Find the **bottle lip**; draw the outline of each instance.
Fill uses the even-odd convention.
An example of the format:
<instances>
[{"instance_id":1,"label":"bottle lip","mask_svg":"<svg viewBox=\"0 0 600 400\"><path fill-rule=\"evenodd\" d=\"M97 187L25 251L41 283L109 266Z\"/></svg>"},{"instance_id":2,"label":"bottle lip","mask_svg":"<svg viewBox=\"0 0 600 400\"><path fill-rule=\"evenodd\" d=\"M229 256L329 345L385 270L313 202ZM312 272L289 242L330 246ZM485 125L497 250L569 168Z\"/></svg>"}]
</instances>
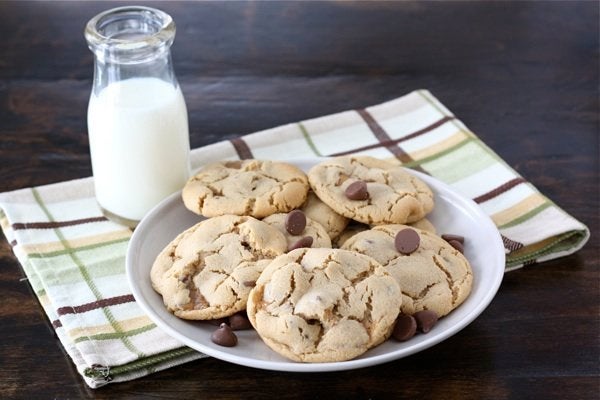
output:
<instances>
[{"instance_id":1,"label":"bottle lip","mask_svg":"<svg viewBox=\"0 0 600 400\"><path fill-rule=\"evenodd\" d=\"M142 52L151 48L170 46L174 39L176 30L174 21L170 15L158 9L141 6L125 6L107 10L98 14L87 22L84 33L90 49L94 52L108 52L112 54L127 52Z\"/></svg>"}]
</instances>

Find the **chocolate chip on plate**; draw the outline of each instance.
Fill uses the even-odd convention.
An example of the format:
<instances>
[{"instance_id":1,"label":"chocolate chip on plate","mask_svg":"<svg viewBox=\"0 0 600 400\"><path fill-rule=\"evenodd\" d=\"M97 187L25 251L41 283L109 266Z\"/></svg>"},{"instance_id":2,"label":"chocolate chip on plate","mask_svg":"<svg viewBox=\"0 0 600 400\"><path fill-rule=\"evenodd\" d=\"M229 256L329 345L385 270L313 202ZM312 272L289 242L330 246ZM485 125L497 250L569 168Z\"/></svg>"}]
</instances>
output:
<instances>
[{"instance_id":1,"label":"chocolate chip on plate","mask_svg":"<svg viewBox=\"0 0 600 400\"><path fill-rule=\"evenodd\" d=\"M464 244L464 237L460 235L452 234L442 234L441 237L448 242L449 242L452 240L454 240L459 242L462 244Z\"/></svg>"},{"instance_id":2,"label":"chocolate chip on plate","mask_svg":"<svg viewBox=\"0 0 600 400\"><path fill-rule=\"evenodd\" d=\"M293 243L288 246L288 252L299 248L309 248L312 246L313 242L313 238L310 236L306 236Z\"/></svg>"},{"instance_id":3,"label":"chocolate chip on plate","mask_svg":"<svg viewBox=\"0 0 600 400\"><path fill-rule=\"evenodd\" d=\"M448 243L454 248L459 251L459 252L464 254L464 247L462 243L460 241L456 240L448 240Z\"/></svg>"},{"instance_id":4,"label":"chocolate chip on plate","mask_svg":"<svg viewBox=\"0 0 600 400\"><path fill-rule=\"evenodd\" d=\"M413 316L416 321L418 330L424 333L428 333L437 322L438 320L438 316L436 312L431 310L423 310L416 312Z\"/></svg>"},{"instance_id":5,"label":"chocolate chip on plate","mask_svg":"<svg viewBox=\"0 0 600 400\"><path fill-rule=\"evenodd\" d=\"M212 333L211 338L212 342L218 345L228 347L234 347L237 343L237 337L232 330L230 326L225 323L222 323L217 330Z\"/></svg>"},{"instance_id":6,"label":"chocolate chip on plate","mask_svg":"<svg viewBox=\"0 0 600 400\"><path fill-rule=\"evenodd\" d=\"M245 312L239 312L229 317L229 325L233 331L240 330L252 329L252 326Z\"/></svg>"},{"instance_id":7,"label":"chocolate chip on plate","mask_svg":"<svg viewBox=\"0 0 600 400\"><path fill-rule=\"evenodd\" d=\"M286 215L285 222L285 227L287 231L292 235L300 235L304 230L306 226L306 217L304 213L300 210L293 210Z\"/></svg>"},{"instance_id":8,"label":"chocolate chip on plate","mask_svg":"<svg viewBox=\"0 0 600 400\"><path fill-rule=\"evenodd\" d=\"M369 197L369 193L367 189L367 184L363 181L359 180L354 182L348 186L345 190L345 194L348 199L353 200L367 200Z\"/></svg>"},{"instance_id":9,"label":"chocolate chip on plate","mask_svg":"<svg viewBox=\"0 0 600 400\"><path fill-rule=\"evenodd\" d=\"M398 341L405 341L411 338L415 335L417 328L417 324L415 319L413 316L405 314L400 314L397 319L392 332L392 336Z\"/></svg>"},{"instance_id":10,"label":"chocolate chip on plate","mask_svg":"<svg viewBox=\"0 0 600 400\"><path fill-rule=\"evenodd\" d=\"M400 230L396 235L394 243L397 250L401 253L405 255L410 254L418 249L420 243L420 239L419 234L414 230L409 228L405 228L407 229Z\"/></svg>"}]
</instances>

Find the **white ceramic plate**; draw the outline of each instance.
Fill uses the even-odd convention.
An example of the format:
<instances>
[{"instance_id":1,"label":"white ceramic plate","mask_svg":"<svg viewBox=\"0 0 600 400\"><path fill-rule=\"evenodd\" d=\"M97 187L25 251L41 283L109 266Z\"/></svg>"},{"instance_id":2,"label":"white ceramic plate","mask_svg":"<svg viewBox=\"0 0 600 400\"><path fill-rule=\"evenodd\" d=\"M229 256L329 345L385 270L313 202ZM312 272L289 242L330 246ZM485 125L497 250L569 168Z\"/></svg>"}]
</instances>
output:
<instances>
[{"instance_id":1,"label":"white ceramic plate","mask_svg":"<svg viewBox=\"0 0 600 400\"><path fill-rule=\"evenodd\" d=\"M502 241L494 224L474 202L459 195L448 186L426 175L409 170L424 181L433 189L436 204L434 210L428 217L440 233L453 233L465 236L465 255L473 267L474 280L471 294L461 306L439 321L428 334L418 334L408 341L400 342L389 340L354 360L332 363L299 363L288 360L268 348L253 330L237 331L238 345L232 348L222 347L211 342L210 335L217 328L205 322L187 321L177 318L166 309L159 294L153 290L150 280L150 269L157 254L178 234L203 219L184 208L179 192L172 195L148 213L135 230L128 247L126 262L127 277L136 301L154 322L168 334L190 347L221 360L252 367L272 370L306 372L332 371L354 369L380 364L401 358L433 346L461 330L476 318L489 304L499 288L504 272L505 256ZM288 160L306 171L319 160L316 159Z\"/></svg>"}]
</instances>

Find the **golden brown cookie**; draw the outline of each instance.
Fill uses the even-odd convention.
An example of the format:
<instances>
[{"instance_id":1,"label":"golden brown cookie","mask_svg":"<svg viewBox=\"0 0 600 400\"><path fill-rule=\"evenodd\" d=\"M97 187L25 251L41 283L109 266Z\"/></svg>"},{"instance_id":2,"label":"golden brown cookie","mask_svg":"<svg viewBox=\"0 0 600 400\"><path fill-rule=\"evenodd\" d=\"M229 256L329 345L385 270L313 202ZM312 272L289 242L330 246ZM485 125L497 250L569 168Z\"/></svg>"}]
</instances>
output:
<instances>
[{"instance_id":1,"label":"golden brown cookie","mask_svg":"<svg viewBox=\"0 0 600 400\"><path fill-rule=\"evenodd\" d=\"M345 156L327 160L318 164L309 170L308 175L310 186L320 199L338 213L354 220L370 225L376 225L414 222L422 218L433 209L434 204L432 191L424 182L407 172L403 167L381 160L365 156Z\"/></svg>"},{"instance_id":2,"label":"golden brown cookie","mask_svg":"<svg viewBox=\"0 0 600 400\"><path fill-rule=\"evenodd\" d=\"M382 225L357 234L346 241L342 248L371 256L381 263L399 283L403 292L402 313L411 314L421 310L434 310L439 317L444 316L457 307L467 298L471 290L473 278L471 266L464 256L440 237L429 232L404 225ZM418 248L406 255L399 252L396 242L396 237L399 232L406 229L413 230L418 234Z\"/></svg>"},{"instance_id":3,"label":"golden brown cookie","mask_svg":"<svg viewBox=\"0 0 600 400\"><path fill-rule=\"evenodd\" d=\"M265 343L276 352L294 361L309 362L329 362L349 360L356 357L385 340L390 334L401 305L400 289L396 281L372 258L350 251L320 248L316 249L298 249L276 258L264 270L250 294L247 309L249 319Z\"/></svg>"},{"instance_id":4,"label":"golden brown cookie","mask_svg":"<svg viewBox=\"0 0 600 400\"><path fill-rule=\"evenodd\" d=\"M344 230L348 223L349 219L339 214L318 198L318 197L313 191L309 191L306 201L302 206L301 209L310 218L321 224L329 234L330 239L335 239Z\"/></svg>"},{"instance_id":5,"label":"golden brown cookie","mask_svg":"<svg viewBox=\"0 0 600 400\"><path fill-rule=\"evenodd\" d=\"M204 220L183 232L167 245L157 257L151 269L151 282L156 291L162 295L164 303L170 311L180 318L197 320L214 319L229 316L245 308L248 294L264 267L273 259L287 250L285 238L278 230L261 221L251 217L225 215Z\"/></svg>"},{"instance_id":6,"label":"golden brown cookie","mask_svg":"<svg viewBox=\"0 0 600 400\"><path fill-rule=\"evenodd\" d=\"M189 179L182 191L182 198L186 208L198 214L208 217L223 215L248 215L260 219L277 212L287 212L299 207L304 203L309 186L305 173L293 165L281 162L259 160L220 161L207 165L197 172L195 176Z\"/></svg>"}]
</instances>

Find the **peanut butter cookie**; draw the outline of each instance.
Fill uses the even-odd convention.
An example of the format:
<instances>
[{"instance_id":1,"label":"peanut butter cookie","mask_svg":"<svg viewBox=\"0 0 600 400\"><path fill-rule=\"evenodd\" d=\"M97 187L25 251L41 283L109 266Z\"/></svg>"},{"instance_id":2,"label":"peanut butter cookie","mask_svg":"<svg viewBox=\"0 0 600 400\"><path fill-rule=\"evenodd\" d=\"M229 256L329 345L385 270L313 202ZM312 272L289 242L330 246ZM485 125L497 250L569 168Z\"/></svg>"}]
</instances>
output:
<instances>
[{"instance_id":1,"label":"peanut butter cookie","mask_svg":"<svg viewBox=\"0 0 600 400\"><path fill-rule=\"evenodd\" d=\"M292 360L303 362L329 362L349 360L356 357L385 340L390 335L401 304L400 288L397 283L380 264L370 257L344 250L319 248L315 249L298 249L276 258L266 267L249 296L247 310L249 319L263 340L271 349Z\"/></svg>"},{"instance_id":2,"label":"peanut butter cookie","mask_svg":"<svg viewBox=\"0 0 600 400\"><path fill-rule=\"evenodd\" d=\"M335 240L346 227L348 225L349 219L339 214L321 200L318 197L313 191L309 191L306 201L301 208L308 217L322 225L329 234L330 239Z\"/></svg>"},{"instance_id":3,"label":"peanut butter cookie","mask_svg":"<svg viewBox=\"0 0 600 400\"><path fill-rule=\"evenodd\" d=\"M248 215L259 219L278 212L287 212L301 206L305 201L309 187L306 175L302 170L290 164L280 162L261 160L242 160L217 162L210 164L201 169L196 175L189 179L182 191L182 198L185 206L193 212L208 217L230 214L235 215Z\"/></svg>"},{"instance_id":4,"label":"peanut butter cookie","mask_svg":"<svg viewBox=\"0 0 600 400\"><path fill-rule=\"evenodd\" d=\"M167 245L157 257L151 269L151 282L156 291L160 293L167 308L180 318L197 320L214 319L229 316L245 308L248 294L265 266L273 259L287 250L286 240L278 230L261 221L251 217L225 215L204 220L183 232Z\"/></svg>"},{"instance_id":5,"label":"peanut butter cookie","mask_svg":"<svg viewBox=\"0 0 600 400\"><path fill-rule=\"evenodd\" d=\"M434 203L432 191L424 182L407 172L401 166L385 161L365 156L346 156L331 159L318 164L309 170L308 175L310 186L320 199L338 213L344 216L369 225L396 224L402 224L414 222L422 218L433 209Z\"/></svg>"},{"instance_id":6,"label":"peanut butter cookie","mask_svg":"<svg viewBox=\"0 0 600 400\"><path fill-rule=\"evenodd\" d=\"M402 290L402 313L413 314L418 311L425 310L435 311L439 317L446 315L461 304L467 297L471 290L473 278L471 266L464 255L440 237L432 233L404 225L381 225L354 235L343 244L342 248L370 256L379 261L398 282ZM403 235L410 240L400 240L399 233L411 233L406 230L414 231L412 235Z\"/></svg>"}]
</instances>

